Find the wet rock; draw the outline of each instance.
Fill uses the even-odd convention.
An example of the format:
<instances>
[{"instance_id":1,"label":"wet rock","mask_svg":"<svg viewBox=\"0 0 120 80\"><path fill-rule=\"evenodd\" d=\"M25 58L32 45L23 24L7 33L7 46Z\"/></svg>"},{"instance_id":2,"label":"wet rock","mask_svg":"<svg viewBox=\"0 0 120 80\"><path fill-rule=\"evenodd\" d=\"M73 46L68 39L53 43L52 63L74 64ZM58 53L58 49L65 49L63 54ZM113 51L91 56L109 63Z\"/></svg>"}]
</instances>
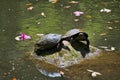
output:
<instances>
[{"instance_id":1,"label":"wet rock","mask_svg":"<svg viewBox=\"0 0 120 80\"><path fill-rule=\"evenodd\" d=\"M40 66L40 67L42 66L41 61L44 65L45 62L46 66L47 68L49 64L55 66L59 68L65 68L69 66L71 66L75 64L78 64L82 61L89 58L93 57L97 55L102 51L94 47L90 46L90 47L87 45L81 42L71 42L71 43L67 41L63 41L63 44L59 50L55 49L48 50L44 51L39 51L39 50L36 52L32 53L32 55L31 56L34 61L38 63L36 64Z\"/></svg>"}]
</instances>

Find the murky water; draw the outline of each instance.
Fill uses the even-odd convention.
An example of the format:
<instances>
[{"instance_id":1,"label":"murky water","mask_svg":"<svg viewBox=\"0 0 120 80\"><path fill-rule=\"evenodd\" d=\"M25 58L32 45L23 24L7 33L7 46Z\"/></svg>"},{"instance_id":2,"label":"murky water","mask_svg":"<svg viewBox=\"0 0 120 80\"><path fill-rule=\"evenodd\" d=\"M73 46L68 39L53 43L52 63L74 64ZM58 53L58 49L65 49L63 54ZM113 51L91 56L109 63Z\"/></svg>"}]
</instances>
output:
<instances>
[{"instance_id":1,"label":"murky water","mask_svg":"<svg viewBox=\"0 0 120 80\"><path fill-rule=\"evenodd\" d=\"M75 0L79 2L80 3L70 3L70 0L60 0L56 3L55 4L51 3L47 0L20 0L11 0L13 1L7 0L1 0L0 5L0 59L0 80L11 80L16 78L18 80L63 80L63 78L50 78L43 75L39 73L35 66L29 58L29 52L30 54L33 48L33 45L38 37L37 38L36 34L41 33L56 33L63 34L70 29L75 28L79 28L88 33L89 34L89 38L91 42L91 45L100 48L107 47L107 50L113 48L115 49L115 51L110 53L111 52L104 52L105 55L100 57L96 60L91 60L80 65L76 65L72 67L70 67L71 71L69 71L65 70L65 76L64 80L80 80L78 79L85 80L92 80L93 78L91 78L89 73L85 72L87 68L93 69L101 72L103 75L97 78L94 78L96 80L109 80L109 76L112 80L119 80L120 78L119 76L120 68L119 69L120 64L119 59L120 45L119 41L120 37L119 38L120 30L119 26L120 24L120 14L119 16L120 2L117 0L103 0L105 1L97 0L98 1L94 0L93 1L89 0L86 1L82 0ZM20 33L18 32L23 32L31 36L32 36L32 40L24 41L16 41L14 38ZM78 10L84 12L81 16L77 17L73 14L73 12ZM99 11L104 8L106 8L111 10L112 11L108 13ZM31 10L27 10L31 6L34 8ZM29 3L32 3L32 5L29 5ZM104 66L104 70L103 68L102 66Z\"/></svg>"}]
</instances>

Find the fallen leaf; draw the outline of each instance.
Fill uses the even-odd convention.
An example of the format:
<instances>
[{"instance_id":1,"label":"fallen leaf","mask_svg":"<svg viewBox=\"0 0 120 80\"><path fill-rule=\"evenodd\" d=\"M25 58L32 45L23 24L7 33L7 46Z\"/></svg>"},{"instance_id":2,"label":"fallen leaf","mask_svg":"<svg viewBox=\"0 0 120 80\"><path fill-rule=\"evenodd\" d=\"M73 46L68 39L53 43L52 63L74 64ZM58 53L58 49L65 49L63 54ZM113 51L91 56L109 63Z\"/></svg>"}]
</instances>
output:
<instances>
[{"instance_id":1,"label":"fallen leaf","mask_svg":"<svg viewBox=\"0 0 120 80\"><path fill-rule=\"evenodd\" d=\"M102 33L99 35L103 36L107 34L106 33Z\"/></svg>"},{"instance_id":2,"label":"fallen leaf","mask_svg":"<svg viewBox=\"0 0 120 80\"><path fill-rule=\"evenodd\" d=\"M40 37L44 35L45 34L36 34L37 36L41 36Z\"/></svg>"},{"instance_id":3,"label":"fallen leaf","mask_svg":"<svg viewBox=\"0 0 120 80\"><path fill-rule=\"evenodd\" d=\"M115 47L111 47L111 50L114 51L115 49Z\"/></svg>"},{"instance_id":4,"label":"fallen leaf","mask_svg":"<svg viewBox=\"0 0 120 80\"><path fill-rule=\"evenodd\" d=\"M74 19L75 22L79 21L79 19Z\"/></svg>"},{"instance_id":5,"label":"fallen leaf","mask_svg":"<svg viewBox=\"0 0 120 80\"><path fill-rule=\"evenodd\" d=\"M93 17L90 15L86 15L86 18L91 19Z\"/></svg>"},{"instance_id":6,"label":"fallen leaf","mask_svg":"<svg viewBox=\"0 0 120 80\"><path fill-rule=\"evenodd\" d=\"M32 6L33 4L32 3L28 3L28 4L25 5L27 6Z\"/></svg>"},{"instance_id":7,"label":"fallen leaf","mask_svg":"<svg viewBox=\"0 0 120 80\"><path fill-rule=\"evenodd\" d=\"M53 3L57 3L59 1L57 0L49 0L49 2Z\"/></svg>"},{"instance_id":8,"label":"fallen leaf","mask_svg":"<svg viewBox=\"0 0 120 80\"><path fill-rule=\"evenodd\" d=\"M46 17L45 13L43 12L41 12L41 16Z\"/></svg>"},{"instance_id":9,"label":"fallen leaf","mask_svg":"<svg viewBox=\"0 0 120 80\"><path fill-rule=\"evenodd\" d=\"M69 3L75 4L80 2L75 1L70 1Z\"/></svg>"},{"instance_id":10,"label":"fallen leaf","mask_svg":"<svg viewBox=\"0 0 120 80\"><path fill-rule=\"evenodd\" d=\"M108 27L108 29L112 30L113 28L112 27Z\"/></svg>"},{"instance_id":11,"label":"fallen leaf","mask_svg":"<svg viewBox=\"0 0 120 80\"><path fill-rule=\"evenodd\" d=\"M109 9L104 8L100 10L100 12L104 12L108 13L112 11Z\"/></svg>"},{"instance_id":12,"label":"fallen leaf","mask_svg":"<svg viewBox=\"0 0 120 80\"><path fill-rule=\"evenodd\" d=\"M100 48L107 49L109 47L105 46L99 46Z\"/></svg>"},{"instance_id":13,"label":"fallen leaf","mask_svg":"<svg viewBox=\"0 0 120 80\"><path fill-rule=\"evenodd\" d=\"M86 70L91 73L91 75L93 78L98 76L103 75L101 73L88 69Z\"/></svg>"},{"instance_id":14,"label":"fallen leaf","mask_svg":"<svg viewBox=\"0 0 120 80\"><path fill-rule=\"evenodd\" d=\"M103 74L99 73L100 72L92 72L91 76L93 77L93 78Z\"/></svg>"},{"instance_id":15,"label":"fallen leaf","mask_svg":"<svg viewBox=\"0 0 120 80\"><path fill-rule=\"evenodd\" d=\"M14 77L13 79L12 77L12 80L16 80L18 79Z\"/></svg>"},{"instance_id":16,"label":"fallen leaf","mask_svg":"<svg viewBox=\"0 0 120 80\"><path fill-rule=\"evenodd\" d=\"M64 8L70 8L72 6L64 6Z\"/></svg>"},{"instance_id":17,"label":"fallen leaf","mask_svg":"<svg viewBox=\"0 0 120 80\"><path fill-rule=\"evenodd\" d=\"M32 6L31 6L26 9L30 11L33 10L34 7Z\"/></svg>"}]
</instances>

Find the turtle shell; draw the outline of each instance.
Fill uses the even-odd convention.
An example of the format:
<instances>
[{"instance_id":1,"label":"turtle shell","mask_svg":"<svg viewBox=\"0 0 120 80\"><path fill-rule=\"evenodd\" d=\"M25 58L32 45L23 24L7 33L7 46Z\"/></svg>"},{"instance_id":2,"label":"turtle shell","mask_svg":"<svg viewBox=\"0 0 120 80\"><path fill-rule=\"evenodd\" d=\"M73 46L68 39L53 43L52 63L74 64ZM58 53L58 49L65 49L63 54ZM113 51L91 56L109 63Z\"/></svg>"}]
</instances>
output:
<instances>
[{"instance_id":1,"label":"turtle shell","mask_svg":"<svg viewBox=\"0 0 120 80\"><path fill-rule=\"evenodd\" d=\"M61 35L57 34L47 34L45 35L44 35L38 40L36 44L38 45L36 46L40 49L38 50L41 50L49 49L55 46L59 43L61 39Z\"/></svg>"},{"instance_id":2,"label":"turtle shell","mask_svg":"<svg viewBox=\"0 0 120 80\"><path fill-rule=\"evenodd\" d=\"M81 32L83 32L79 29L72 29L68 31L63 37L64 38L70 37L75 35Z\"/></svg>"}]
</instances>

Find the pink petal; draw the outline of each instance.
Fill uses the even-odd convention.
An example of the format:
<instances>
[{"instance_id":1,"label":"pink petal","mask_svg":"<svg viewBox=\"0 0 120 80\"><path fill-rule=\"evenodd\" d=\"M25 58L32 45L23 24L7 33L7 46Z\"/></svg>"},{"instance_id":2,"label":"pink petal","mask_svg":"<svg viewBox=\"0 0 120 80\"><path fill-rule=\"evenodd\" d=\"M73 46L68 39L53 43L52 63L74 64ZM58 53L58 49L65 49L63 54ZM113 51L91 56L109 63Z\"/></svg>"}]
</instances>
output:
<instances>
[{"instance_id":1,"label":"pink petal","mask_svg":"<svg viewBox=\"0 0 120 80\"><path fill-rule=\"evenodd\" d=\"M79 15L83 14L85 13L80 11L76 11L72 13L76 16L81 16Z\"/></svg>"},{"instance_id":2,"label":"pink petal","mask_svg":"<svg viewBox=\"0 0 120 80\"><path fill-rule=\"evenodd\" d=\"M22 40L26 40L31 39L31 37L23 33L20 33L20 39Z\"/></svg>"}]
</instances>

